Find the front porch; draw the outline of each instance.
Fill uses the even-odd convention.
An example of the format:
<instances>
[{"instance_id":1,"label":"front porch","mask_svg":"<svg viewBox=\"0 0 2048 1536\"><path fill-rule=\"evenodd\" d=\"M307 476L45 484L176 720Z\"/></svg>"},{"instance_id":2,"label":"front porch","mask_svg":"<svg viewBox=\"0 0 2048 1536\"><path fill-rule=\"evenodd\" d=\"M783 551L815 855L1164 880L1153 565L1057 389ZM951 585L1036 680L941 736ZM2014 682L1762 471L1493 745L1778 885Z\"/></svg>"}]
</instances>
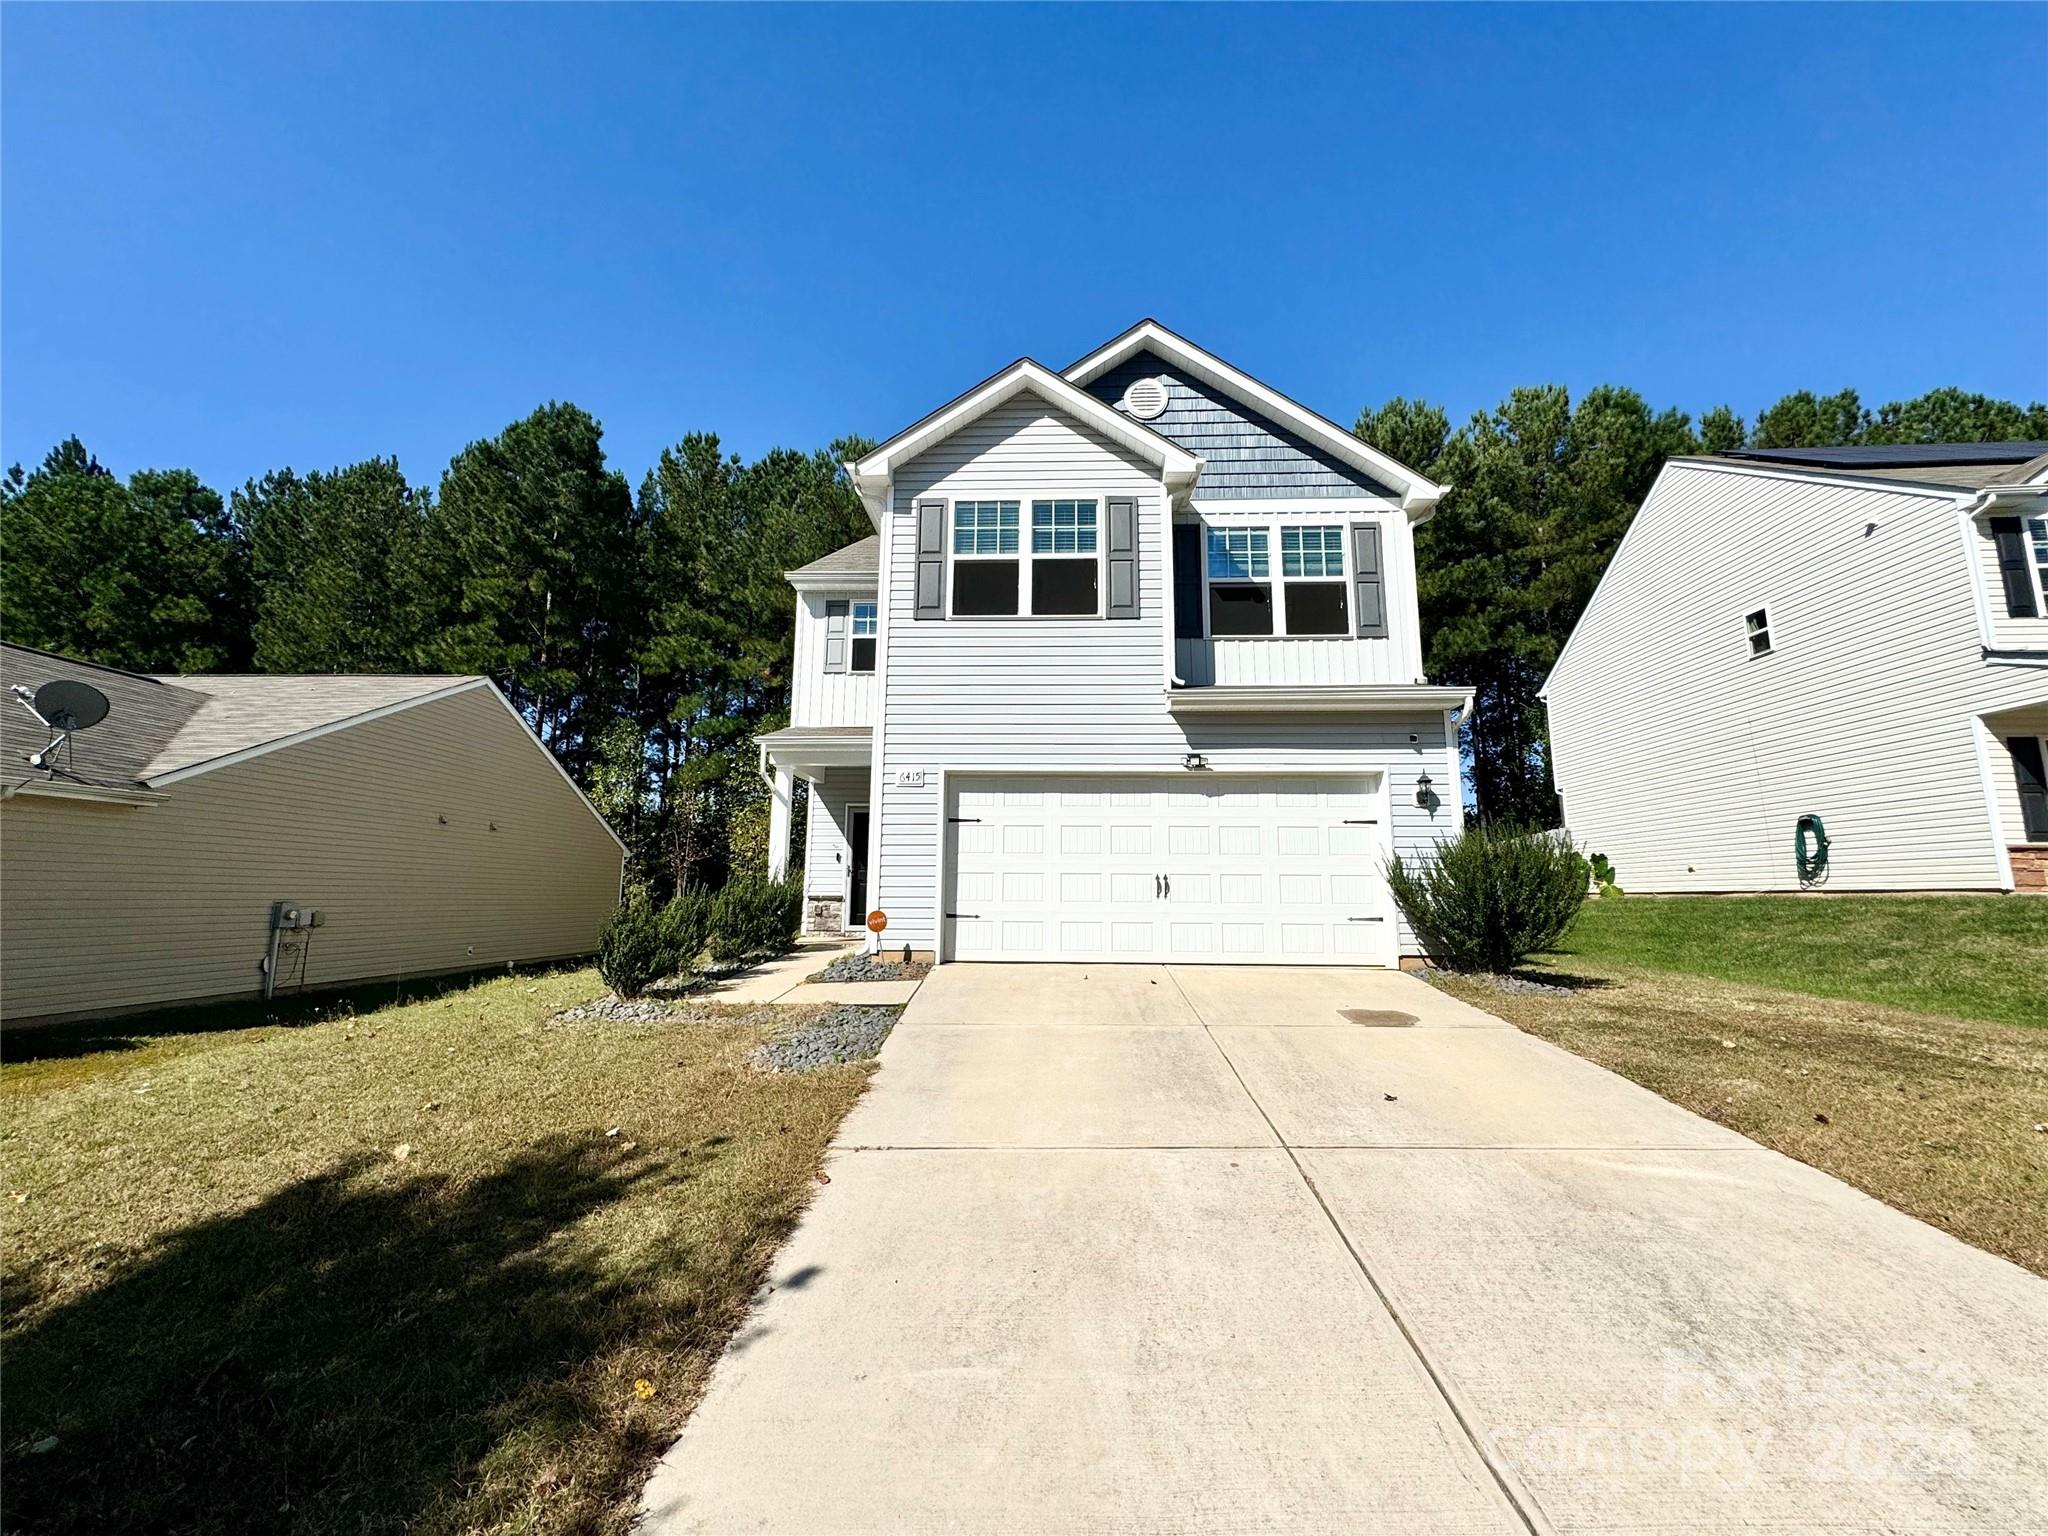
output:
<instances>
[{"instance_id":1,"label":"front porch","mask_svg":"<svg viewBox=\"0 0 2048 1536\"><path fill-rule=\"evenodd\" d=\"M1981 715L1983 759L1997 846L2006 863L2009 889L2048 896L2048 702Z\"/></svg>"},{"instance_id":2,"label":"front porch","mask_svg":"<svg viewBox=\"0 0 2048 1536\"><path fill-rule=\"evenodd\" d=\"M793 727L760 738L760 771L771 789L768 872L778 881L790 875L796 781L803 780L808 789L802 869L805 934L835 936L862 932L869 907L869 811L872 728L867 726Z\"/></svg>"}]
</instances>

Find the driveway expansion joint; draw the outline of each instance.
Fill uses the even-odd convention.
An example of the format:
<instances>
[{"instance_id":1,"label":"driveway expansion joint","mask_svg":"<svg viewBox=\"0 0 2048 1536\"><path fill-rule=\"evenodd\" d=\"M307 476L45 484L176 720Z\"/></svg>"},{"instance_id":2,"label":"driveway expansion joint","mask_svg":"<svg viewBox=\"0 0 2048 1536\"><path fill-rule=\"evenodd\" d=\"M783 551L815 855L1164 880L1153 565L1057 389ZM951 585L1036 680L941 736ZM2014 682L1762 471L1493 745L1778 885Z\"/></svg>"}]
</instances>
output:
<instances>
[{"instance_id":1,"label":"driveway expansion joint","mask_svg":"<svg viewBox=\"0 0 2048 1536\"><path fill-rule=\"evenodd\" d=\"M1531 1494L1501 1464L1476 1429L1476 1415L1451 1385L1445 1372L1433 1361L1410 1324L1335 1215L1327 1200L1252 1090L1170 968L1168 976L1253 1105L1257 1109L1359 1273L1385 1311L1513 1514L1532 1536L1555 1536L1554 1529Z\"/></svg>"}]
</instances>

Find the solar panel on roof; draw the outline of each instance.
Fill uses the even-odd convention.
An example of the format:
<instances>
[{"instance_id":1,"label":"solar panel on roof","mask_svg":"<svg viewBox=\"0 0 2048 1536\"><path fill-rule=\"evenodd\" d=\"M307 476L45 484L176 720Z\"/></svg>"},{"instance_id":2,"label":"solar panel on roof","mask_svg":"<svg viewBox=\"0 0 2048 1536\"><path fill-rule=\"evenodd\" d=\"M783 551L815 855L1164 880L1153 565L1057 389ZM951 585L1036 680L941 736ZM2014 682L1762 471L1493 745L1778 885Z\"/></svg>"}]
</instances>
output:
<instances>
[{"instance_id":1,"label":"solar panel on roof","mask_svg":"<svg viewBox=\"0 0 2048 1536\"><path fill-rule=\"evenodd\" d=\"M1925 443L1794 448L1746 448L1726 450L1723 457L1778 463L1849 468L1899 468L1950 465L2025 463L2048 452L2048 442L1995 442L1991 443Z\"/></svg>"}]
</instances>

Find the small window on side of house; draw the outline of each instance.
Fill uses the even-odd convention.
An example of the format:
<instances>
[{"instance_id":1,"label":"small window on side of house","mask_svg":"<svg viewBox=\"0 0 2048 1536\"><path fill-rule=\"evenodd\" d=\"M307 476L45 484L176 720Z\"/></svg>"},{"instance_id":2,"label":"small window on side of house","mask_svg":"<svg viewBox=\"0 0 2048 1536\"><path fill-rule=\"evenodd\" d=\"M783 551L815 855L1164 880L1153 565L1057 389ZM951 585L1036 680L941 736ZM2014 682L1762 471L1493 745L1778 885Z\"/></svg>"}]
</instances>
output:
<instances>
[{"instance_id":1,"label":"small window on side of house","mask_svg":"<svg viewBox=\"0 0 2048 1536\"><path fill-rule=\"evenodd\" d=\"M1754 656L1769 654L1772 649L1768 615L1766 610L1758 609L1745 616L1745 625L1750 652Z\"/></svg>"},{"instance_id":2,"label":"small window on side of house","mask_svg":"<svg viewBox=\"0 0 2048 1536\"><path fill-rule=\"evenodd\" d=\"M849 670L855 673L872 673L875 669L877 626L877 604L873 602L854 602L851 611L851 635L849 653Z\"/></svg>"}]
</instances>

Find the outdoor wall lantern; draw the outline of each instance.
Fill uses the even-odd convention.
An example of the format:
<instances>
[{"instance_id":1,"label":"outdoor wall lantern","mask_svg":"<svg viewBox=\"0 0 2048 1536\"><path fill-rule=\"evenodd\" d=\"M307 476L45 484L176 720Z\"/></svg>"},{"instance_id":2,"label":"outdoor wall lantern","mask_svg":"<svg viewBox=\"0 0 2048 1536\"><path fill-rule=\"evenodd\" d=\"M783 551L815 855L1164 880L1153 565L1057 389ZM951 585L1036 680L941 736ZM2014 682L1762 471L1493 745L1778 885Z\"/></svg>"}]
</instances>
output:
<instances>
[{"instance_id":1,"label":"outdoor wall lantern","mask_svg":"<svg viewBox=\"0 0 2048 1536\"><path fill-rule=\"evenodd\" d=\"M1184 755L1184 767L1190 770L1201 770L1208 766L1206 756L1197 752L1190 752Z\"/></svg>"},{"instance_id":2,"label":"outdoor wall lantern","mask_svg":"<svg viewBox=\"0 0 2048 1536\"><path fill-rule=\"evenodd\" d=\"M1433 782L1425 770L1418 778L1415 791L1415 803L1419 806L1427 808L1434 804Z\"/></svg>"}]
</instances>

